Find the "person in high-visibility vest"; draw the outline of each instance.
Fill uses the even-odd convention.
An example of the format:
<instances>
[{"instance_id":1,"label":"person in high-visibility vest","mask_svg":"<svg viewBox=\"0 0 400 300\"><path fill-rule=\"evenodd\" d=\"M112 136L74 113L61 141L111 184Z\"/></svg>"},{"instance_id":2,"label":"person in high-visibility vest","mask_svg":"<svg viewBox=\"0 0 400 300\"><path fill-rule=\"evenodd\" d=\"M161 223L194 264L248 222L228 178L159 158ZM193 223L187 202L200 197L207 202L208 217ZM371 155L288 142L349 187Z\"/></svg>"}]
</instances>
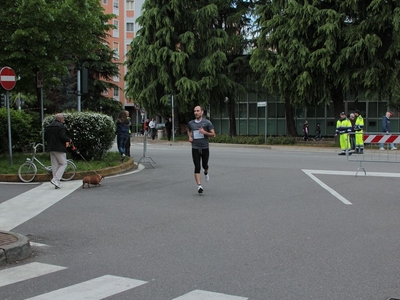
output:
<instances>
[{"instance_id":1,"label":"person in high-visibility vest","mask_svg":"<svg viewBox=\"0 0 400 300\"><path fill-rule=\"evenodd\" d=\"M363 154L364 148L363 134L364 124L364 120L362 116L360 115L360 111L356 109L354 113L356 117L354 128L355 134L355 153L362 154Z\"/></svg>"},{"instance_id":2,"label":"person in high-visibility vest","mask_svg":"<svg viewBox=\"0 0 400 300\"><path fill-rule=\"evenodd\" d=\"M340 115L340 119L337 122L336 127L335 136L339 135L340 139L340 143L341 151L338 155L346 155L346 150L350 150L350 145L349 134L352 130L352 126L351 121L347 118L345 113L341 111ZM348 154L351 155L351 151L348 151Z\"/></svg>"}]
</instances>

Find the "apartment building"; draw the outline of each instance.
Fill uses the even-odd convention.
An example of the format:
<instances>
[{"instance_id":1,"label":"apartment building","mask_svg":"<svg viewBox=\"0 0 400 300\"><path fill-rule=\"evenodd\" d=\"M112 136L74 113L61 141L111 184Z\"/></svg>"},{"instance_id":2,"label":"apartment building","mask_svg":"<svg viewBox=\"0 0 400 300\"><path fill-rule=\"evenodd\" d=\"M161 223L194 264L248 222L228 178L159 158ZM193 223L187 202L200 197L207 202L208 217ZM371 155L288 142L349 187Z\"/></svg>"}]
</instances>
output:
<instances>
[{"instance_id":1,"label":"apartment building","mask_svg":"<svg viewBox=\"0 0 400 300\"><path fill-rule=\"evenodd\" d=\"M138 25L136 23L136 19L141 15L141 8L145 0L100 0L106 14L114 14L115 18L111 20L116 28L110 32L110 36L107 38L110 47L116 51L115 61L121 64L120 66L119 77L114 78L114 83L119 86L120 90L108 90L108 97L113 97L115 101L120 101L123 106L132 113L134 109L134 104L132 100L126 98L124 93L125 87L124 77L127 71L126 67L123 64L130 46L130 44L138 29Z\"/></svg>"}]
</instances>

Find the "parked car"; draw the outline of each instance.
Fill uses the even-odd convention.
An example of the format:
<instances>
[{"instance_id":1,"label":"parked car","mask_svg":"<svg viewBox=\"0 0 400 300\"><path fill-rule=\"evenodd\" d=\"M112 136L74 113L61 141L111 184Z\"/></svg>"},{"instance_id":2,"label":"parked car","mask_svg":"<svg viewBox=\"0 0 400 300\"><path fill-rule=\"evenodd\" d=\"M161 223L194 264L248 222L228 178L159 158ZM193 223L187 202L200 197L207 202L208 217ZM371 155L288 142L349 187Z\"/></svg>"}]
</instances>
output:
<instances>
[{"instance_id":1,"label":"parked car","mask_svg":"<svg viewBox=\"0 0 400 300\"><path fill-rule=\"evenodd\" d=\"M156 126L156 130L163 130L165 128L165 124L163 123L157 123Z\"/></svg>"}]
</instances>

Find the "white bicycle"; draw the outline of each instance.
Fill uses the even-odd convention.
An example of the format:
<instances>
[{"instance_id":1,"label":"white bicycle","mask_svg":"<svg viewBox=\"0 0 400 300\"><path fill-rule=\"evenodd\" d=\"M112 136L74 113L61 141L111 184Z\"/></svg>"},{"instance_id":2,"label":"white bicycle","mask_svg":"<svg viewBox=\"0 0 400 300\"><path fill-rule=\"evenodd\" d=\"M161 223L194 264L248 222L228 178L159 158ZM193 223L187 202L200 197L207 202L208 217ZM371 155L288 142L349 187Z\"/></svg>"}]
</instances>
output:
<instances>
[{"instance_id":1,"label":"white bicycle","mask_svg":"<svg viewBox=\"0 0 400 300\"><path fill-rule=\"evenodd\" d=\"M47 173L52 174L52 166L46 166L36 157L37 147L44 145L39 143L33 146L34 151L32 158L27 158L27 161L22 164L18 170L18 175L21 181L26 182L32 182L37 174L38 169L35 163L38 163L42 169L44 169ZM75 177L76 171L76 166L72 160L67 159L67 166L61 180L67 181Z\"/></svg>"}]
</instances>

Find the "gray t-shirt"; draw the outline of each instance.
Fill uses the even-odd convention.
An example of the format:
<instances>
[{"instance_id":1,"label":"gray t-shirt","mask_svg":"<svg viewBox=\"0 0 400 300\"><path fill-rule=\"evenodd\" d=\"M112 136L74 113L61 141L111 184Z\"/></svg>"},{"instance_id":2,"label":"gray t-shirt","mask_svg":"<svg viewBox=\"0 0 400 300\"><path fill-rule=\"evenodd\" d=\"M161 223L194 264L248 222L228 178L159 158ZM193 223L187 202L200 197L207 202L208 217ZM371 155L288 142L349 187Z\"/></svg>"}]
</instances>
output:
<instances>
[{"instance_id":1,"label":"gray t-shirt","mask_svg":"<svg viewBox=\"0 0 400 300\"><path fill-rule=\"evenodd\" d=\"M204 135L199 132L200 127L202 127L205 131L210 132L213 128L214 130L214 126L209 120L205 119L201 119L200 121L194 120L193 120L188 123L188 127L191 132L193 140L192 144L192 148L195 149L205 149L209 148L209 143L208 138L209 137Z\"/></svg>"}]
</instances>

